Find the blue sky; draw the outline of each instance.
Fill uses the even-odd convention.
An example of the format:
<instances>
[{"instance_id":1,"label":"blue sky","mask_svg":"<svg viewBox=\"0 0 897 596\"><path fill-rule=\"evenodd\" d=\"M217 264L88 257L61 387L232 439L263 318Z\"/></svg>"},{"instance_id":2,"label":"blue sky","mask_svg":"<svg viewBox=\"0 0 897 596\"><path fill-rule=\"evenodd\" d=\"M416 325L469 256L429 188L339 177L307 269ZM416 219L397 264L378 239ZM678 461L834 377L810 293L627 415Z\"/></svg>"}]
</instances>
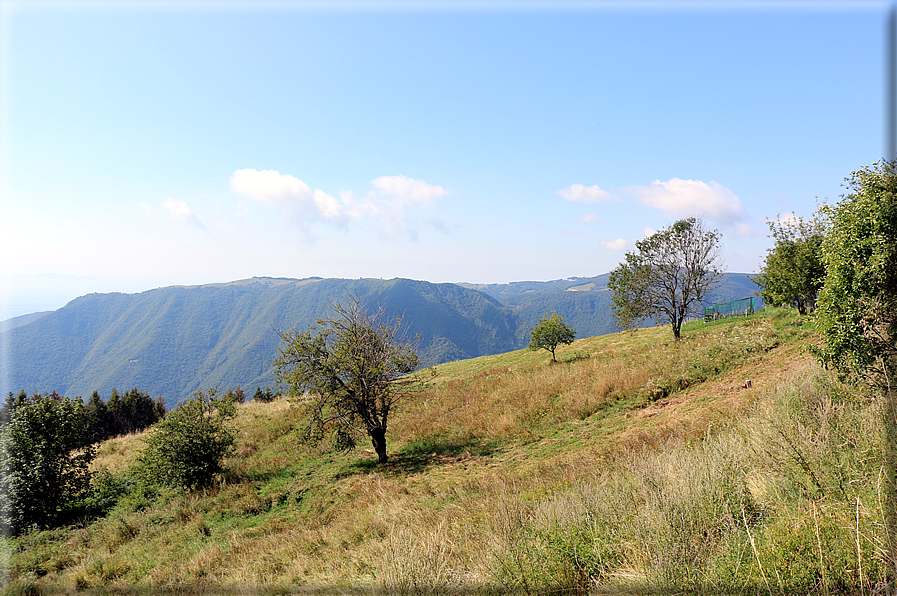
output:
<instances>
[{"instance_id":1,"label":"blue sky","mask_svg":"<svg viewBox=\"0 0 897 596\"><path fill-rule=\"evenodd\" d=\"M221 282L254 276L403 277L433 281L505 282L599 275L614 268L636 241L682 217L699 215L721 231L727 270L755 272L769 245L765 220L789 212L811 217L821 197L838 198L846 175L881 158L885 150L885 19L889 3L601 3L442 2L264 3L28 2L2 3L0 175L4 253L0 266L10 296L41 274L64 276L100 290L136 291L164 285Z\"/></svg>"}]
</instances>

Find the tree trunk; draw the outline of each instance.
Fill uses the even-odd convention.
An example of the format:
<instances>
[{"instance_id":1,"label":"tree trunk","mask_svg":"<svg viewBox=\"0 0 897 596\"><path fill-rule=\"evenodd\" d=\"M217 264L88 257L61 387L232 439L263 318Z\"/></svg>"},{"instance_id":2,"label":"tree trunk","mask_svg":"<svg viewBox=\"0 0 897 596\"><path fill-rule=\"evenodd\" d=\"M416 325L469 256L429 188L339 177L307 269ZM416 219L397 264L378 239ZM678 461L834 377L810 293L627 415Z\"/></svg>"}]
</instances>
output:
<instances>
[{"instance_id":1,"label":"tree trunk","mask_svg":"<svg viewBox=\"0 0 897 596\"><path fill-rule=\"evenodd\" d=\"M368 431L371 438L374 449L378 456L378 461L381 465L387 463L388 459L386 448L385 435L385 429L379 427L377 428L373 428Z\"/></svg>"}]
</instances>

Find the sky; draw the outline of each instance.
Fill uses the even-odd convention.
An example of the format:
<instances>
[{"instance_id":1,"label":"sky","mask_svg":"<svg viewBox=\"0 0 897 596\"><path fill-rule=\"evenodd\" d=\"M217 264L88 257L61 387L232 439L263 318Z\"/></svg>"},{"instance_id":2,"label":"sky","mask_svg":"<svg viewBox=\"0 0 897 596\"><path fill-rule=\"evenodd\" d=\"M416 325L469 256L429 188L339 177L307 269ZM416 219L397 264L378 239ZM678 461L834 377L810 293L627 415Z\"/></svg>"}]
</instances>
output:
<instances>
[{"instance_id":1,"label":"sky","mask_svg":"<svg viewBox=\"0 0 897 596\"><path fill-rule=\"evenodd\" d=\"M892 4L884 2L404 2L0 1L0 277L3 281L0 320L93 291L140 291L167 285L225 282L254 276L411 278L436 282L500 283L601 275L616 267L639 240L683 217L699 217L721 232L725 269L755 273L771 245L766 221L791 213L810 218L822 199L837 200L849 173L884 157L886 150L886 19Z\"/></svg>"}]
</instances>

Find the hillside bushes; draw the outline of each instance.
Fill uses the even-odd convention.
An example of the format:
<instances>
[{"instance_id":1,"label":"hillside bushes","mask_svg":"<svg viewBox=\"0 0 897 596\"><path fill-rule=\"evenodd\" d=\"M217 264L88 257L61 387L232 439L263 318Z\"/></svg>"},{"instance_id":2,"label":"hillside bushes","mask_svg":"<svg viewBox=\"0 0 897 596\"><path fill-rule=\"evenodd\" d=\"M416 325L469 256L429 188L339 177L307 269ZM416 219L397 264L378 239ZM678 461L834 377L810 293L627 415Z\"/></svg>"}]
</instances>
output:
<instances>
[{"instance_id":1,"label":"hillside bushes","mask_svg":"<svg viewBox=\"0 0 897 596\"><path fill-rule=\"evenodd\" d=\"M235 415L235 404L232 398L219 398L216 390L196 391L191 398L182 402L160 422L156 425L146 442L146 448L139 460L140 473L150 482L187 489L191 489L208 486L216 475L222 472L222 460L232 452L236 433L228 424Z\"/></svg>"},{"instance_id":2,"label":"hillside bushes","mask_svg":"<svg viewBox=\"0 0 897 596\"><path fill-rule=\"evenodd\" d=\"M6 531L17 535L33 527L42 528L49 527L65 519L67 512L77 507L78 501L86 496L90 482L89 465L96 453L91 446L85 446L88 430L84 406L78 401L67 399L54 393L45 396L37 394L16 404L8 413L8 421L0 429L0 521Z\"/></svg>"}]
</instances>

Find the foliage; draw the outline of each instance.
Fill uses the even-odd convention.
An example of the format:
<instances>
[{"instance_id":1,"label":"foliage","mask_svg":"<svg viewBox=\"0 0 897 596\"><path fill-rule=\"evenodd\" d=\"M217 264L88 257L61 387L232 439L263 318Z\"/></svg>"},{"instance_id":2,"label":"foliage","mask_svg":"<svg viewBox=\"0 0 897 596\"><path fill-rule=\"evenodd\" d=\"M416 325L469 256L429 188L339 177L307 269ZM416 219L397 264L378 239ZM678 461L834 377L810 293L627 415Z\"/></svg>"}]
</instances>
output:
<instances>
[{"instance_id":1,"label":"foliage","mask_svg":"<svg viewBox=\"0 0 897 596\"><path fill-rule=\"evenodd\" d=\"M765 304L776 306L796 306L801 315L814 311L818 292L822 285L822 279L825 273L821 255L821 248L824 232L821 221L816 219L807 221L800 217L794 219L769 221L769 228L775 243L768 253L758 275L751 279L761 287L761 295Z\"/></svg>"},{"instance_id":2,"label":"foliage","mask_svg":"<svg viewBox=\"0 0 897 596\"><path fill-rule=\"evenodd\" d=\"M532 350L546 349L552 354L552 362L556 362L555 352L557 347L562 344L567 345L571 344L574 340L576 332L565 323L564 319L555 312L549 314L545 314L531 332L531 339L528 347Z\"/></svg>"},{"instance_id":3,"label":"foliage","mask_svg":"<svg viewBox=\"0 0 897 596\"><path fill-rule=\"evenodd\" d=\"M825 361L845 372L852 373L882 388L894 387L894 376L897 371L897 163L881 161L854 172L847 179L848 192L837 204L821 206L820 212L828 221L829 231L822 245L822 257L826 272L819 298L817 325L825 340L825 345L816 352Z\"/></svg>"},{"instance_id":4,"label":"foliage","mask_svg":"<svg viewBox=\"0 0 897 596\"><path fill-rule=\"evenodd\" d=\"M263 390L259 387L257 387L255 392L253 395L252 400L257 402L268 403L274 400L277 396L270 386L268 386Z\"/></svg>"},{"instance_id":5,"label":"foliage","mask_svg":"<svg viewBox=\"0 0 897 596\"><path fill-rule=\"evenodd\" d=\"M420 363L413 344L400 335L402 319L388 320L382 309L370 315L356 297L347 306L335 305L333 317L323 319L303 333L293 331L282 334L282 345L275 363L278 379L289 387L293 395L302 399L308 410L310 421L304 434L305 439L318 440L332 432L338 448L354 448L356 433L365 432L370 437L380 463L387 463L385 439L389 415L393 407L407 392L409 380L402 377L415 370Z\"/></svg>"},{"instance_id":6,"label":"foliage","mask_svg":"<svg viewBox=\"0 0 897 596\"><path fill-rule=\"evenodd\" d=\"M103 402L97 390L93 392L86 406L87 416L87 423L90 429L89 442L99 442L115 436L142 431L163 418L167 411L164 401L160 398L153 400L147 393L140 391L136 388L133 388L121 396L116 389L112 390L108 403Z\"/></svg>"},{"instance_id":7,"label":"foliage","mask_svg":"<svg viewBox=\"0 0 897 596\"><path fill-rule=\"evenodd\" d=\"M231 388L226 391L224 398L239 404L245 403L245 393L239 385L236 389Z\"/></svg>"},{"instance_id":8,"label":"foliage","mask_svg":"<svg viewBox=\"0 0 897 596\"><path fill-rule=\"evenodd\" d=\"M146 448L139 458L139 465L145 477L162 485L167 485L189 490L208 486L218 474L223 471L222 460L233 451L236 434L228 422L235 417L235 405L233 400L219 398L216 389L195 392L191 398L182 402L160 422L156 424L146 442Z\"/></svg>"},{"instance_id":9,"label":"foliage","mask_svg":"<svg viewBox=\"0 0 897 596\"><path fill-rule=\"evenodd\" d=\"M86 443L87 431L85 411L81 402L62 397L54 393L44 396L36 394L11 410L9 423L0 431L0 498L2 502L2 524L14 534L19 534L33 527L44 528L58 523L77 500L83 497L90 483L89 465L96 453L91 446L81 448Z\"/></svg>"},{"instance_id":10,"label":"foliage","mask_svg":"<svg viewBox=\"0 0 897 596\"><path fill-rule=\"evenodd\" d=\"M703 221L695 218L678 220L670 226L636 243L637 252L625 254L625 261L610 273L608 287L613 293L613 313L619 327L626 329L634 327L639 321L652 316L660 320L669 320L675 338L679 340L681 325L688 316L700 314L698 308L709 292L720 284L722 277L720 260L719 231L706 230Z\"/></svg>"}]
</instances>

